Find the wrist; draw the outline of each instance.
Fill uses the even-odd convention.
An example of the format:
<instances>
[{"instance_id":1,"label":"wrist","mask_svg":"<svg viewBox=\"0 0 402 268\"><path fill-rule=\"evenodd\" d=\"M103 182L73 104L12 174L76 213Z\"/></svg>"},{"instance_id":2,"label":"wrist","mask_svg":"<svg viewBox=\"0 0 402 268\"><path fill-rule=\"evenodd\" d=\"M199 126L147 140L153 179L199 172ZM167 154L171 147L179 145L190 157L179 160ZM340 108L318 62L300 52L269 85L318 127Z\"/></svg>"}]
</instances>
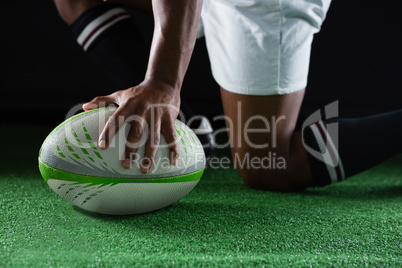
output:
<instances>
[{"instance_id":1,"label":"wrist","mask_svg":"<svg viewBox=\"0 0 402 268\"><path fill-rule=\"evenodd\" d=\"M144 80L141 84L141 85L155 88L159 90L166 91L172 94L173 95L177 93L178 94L180 93L181 87L181 81L174 81L166 78L166 77L154 75L146 75L145 79Z\"/></svg>"},{"instance_id":2,"label":"wrist","mask_svg":"<svg viewBox=\"0 0 402 268\"><path fill-rule=\"evenodd\" d=\"M171 96L180 96L180 92L181 86L177 84L166 81L163 77L153 76L146 76L144 80L140 85L140 86L148 88L153 88L153 89L158 91L162 91L170 95Z\"/></svg>"}]
</instances>

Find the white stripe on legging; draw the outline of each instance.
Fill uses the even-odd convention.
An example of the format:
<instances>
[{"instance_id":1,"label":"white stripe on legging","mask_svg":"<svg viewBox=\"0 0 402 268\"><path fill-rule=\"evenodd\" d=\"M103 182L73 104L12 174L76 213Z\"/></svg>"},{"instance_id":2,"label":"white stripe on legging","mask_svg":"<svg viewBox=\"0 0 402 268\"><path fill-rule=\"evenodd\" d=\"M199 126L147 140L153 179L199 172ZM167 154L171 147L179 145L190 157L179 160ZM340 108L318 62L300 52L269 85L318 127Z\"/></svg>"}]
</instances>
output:
<instances>
[{"instance_id":1,"label":"white stripe on legging","mask_svg":"<svg viewBox=\"0 0 402 268\"><path fill-rule=\"evenodd\" d=\"M328 134L327 136L327 140L329 144L336 159L337 163L335 163L335 168L338 164L341 174L341 178L338 178L338 181L344 180L345 178L345 174L342 162L339 155L337 148L334 143L332 139ZM321 125L322 129L325 129L326 131L326 128L321 120L319 123Z\"/></svg>"},{"instance_id":2,"label":"white stripe on legging","mask_svg":"<svg viewBox=\"0 0 402 268\"><path fill-rule=\"evenodd\" d=\"M113 8L95 19L87 25L78 37L77 41L83 48L86 51L94 40L104 31L119 21L130 17L123 8Z\"/></svg>"},{"instance_id":3,"label":"white stripe on legging","mask_svg":"<svg viewBox=\"0 0 402 268\"><path fill-rule=\"evenodd\" d=\"M334 167L334 164L328 150L327 151L326 145L322 136L318 128L315 124L314 124L310 126L311 130L312 130L317 142L324 161L326 165L328 172L330 176L331 180L332 183L336 183L338 181L336 171Z\"/></svg>"}]
</instances>

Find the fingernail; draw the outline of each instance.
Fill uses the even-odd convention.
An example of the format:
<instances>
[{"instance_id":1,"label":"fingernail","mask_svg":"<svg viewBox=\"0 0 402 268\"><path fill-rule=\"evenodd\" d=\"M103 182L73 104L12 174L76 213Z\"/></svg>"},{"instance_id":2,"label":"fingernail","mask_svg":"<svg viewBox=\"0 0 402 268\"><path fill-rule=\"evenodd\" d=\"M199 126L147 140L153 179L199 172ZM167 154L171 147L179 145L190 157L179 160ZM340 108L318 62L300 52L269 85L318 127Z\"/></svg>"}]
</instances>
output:
<instances>
[{"instance_id":1,"label":"fingernail","mask_svg":"<svg viewBox=\"0 0 402 268\"><path fill-rule=\"evenodd\" d=\"M93 103L89 103L91 102L83 104L82 109L85 110L89 110L97 108L97 105Z\"/></svg>"},{"instance_id":2,"label":"fingernail","mask_svg":"<svg viewBox=\"0 0 402 268\"><path fill-rule=\"evenodd\" d=\"M132 167L131 166L131 161L129 159L125 159L124 161L123 159L122 165L123 163L123 167L128 168Z\"/></svg>"},{"instance_id":3,"label":"fingernail","mask_svg":"<svg viewBox=\"0 0 402 268\"><path fill-rule=\"evenodd\" d=\"M172 161L171 160L171 165L177 165L178 157L178 155L173 155L171 159Z\"/></svg>"},{"instance_id":4,"label":"fingernail","mask_svg":"<svg viewBox=\"0 0 402 268\"><path fill-rule=\"evenodd\" d=\"M98 144L99 148L104 149L106 148L106 141L102 139L101 139Z\"/></svg>"},{"instance_id":5,"label":"fingernail","mask_svg":"<svg viewBox=\"0 0 402 268\"><path fill-rule=\"evenodd\" d=\"M146 158L144 158L141 163L142 170L146 172L148 172L150 167L150 160Z\"/></svg>"},{"instance_id":6,"label":"fingernail","mask_svg":"<svg viewBox=\"0 0 402 268\"><path fill-rule=\"evenodd\" d=\"M88 105L89 107L89 103L85 103L84 105L83 103L82 109L85 110L89 108Z\"/></svg>"}]
</instances>

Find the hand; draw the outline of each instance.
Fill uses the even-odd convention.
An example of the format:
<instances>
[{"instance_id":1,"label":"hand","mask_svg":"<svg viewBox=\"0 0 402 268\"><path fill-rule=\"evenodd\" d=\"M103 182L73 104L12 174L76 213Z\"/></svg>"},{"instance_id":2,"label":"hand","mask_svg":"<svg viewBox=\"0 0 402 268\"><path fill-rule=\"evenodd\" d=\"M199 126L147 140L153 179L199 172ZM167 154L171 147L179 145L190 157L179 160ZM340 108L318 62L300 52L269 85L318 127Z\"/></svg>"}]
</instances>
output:
<instances>
[{"instance_id":1,"label":"hand","mask_svg":"<svg viewBox=\"0 0 402 268\"><path fill-rule=\"evenodd\" d=\"M110 95L97 97L91 101L82 106L85 111L114 104L120 106L109 119L100 135L98 144L100 149L106 149L109 145L114 136L125 122L127 118L135 115L137 119L130 122L131 126L127 138L127 142L121 163L124 168L130 168L134 159L132 158L135 154L143 134L144 125L149 126L148 136L145 146L144 158L141 161L140 168L141 172L147 173L151 170L160 139L160 133L163 134L169 147L170 165L176 165L178 157L178 146L176 140L176 134L174 124L179 112L180 100L179 90L159 81L144 81L140 85L116 92ZM151 112L153 113L151 119Z\"/></svg>"}]
</instances>

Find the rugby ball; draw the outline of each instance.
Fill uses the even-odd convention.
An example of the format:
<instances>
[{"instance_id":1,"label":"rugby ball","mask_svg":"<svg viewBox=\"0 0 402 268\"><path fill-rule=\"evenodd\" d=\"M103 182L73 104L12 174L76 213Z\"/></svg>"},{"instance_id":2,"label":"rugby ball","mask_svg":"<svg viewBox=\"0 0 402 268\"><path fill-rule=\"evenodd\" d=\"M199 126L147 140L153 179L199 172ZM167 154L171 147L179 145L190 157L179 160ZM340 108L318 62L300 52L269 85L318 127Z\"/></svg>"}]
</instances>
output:
<instances>
[{"instance_id":1,"label":"rugby ball","mask_svg":"<svg viewBox=\"0 0 402 268\"><path fill-rule=\"evenodd\" d=\"M39 168L43 178L53 191L66 200L85 210L103 214L122 215L144 213L160 209L177 201L189 193L198 183L203 173L205 166L205 155L201 144L194 132L183 123L176 119L175 126L179 151L179 157L176 165L170 165L169 158L169 152L166 142L162 134L153 166L149 173L143 174L139 169L139 163L143 156L147 133L146 128L139 144L135 160L131 169L126 169L121 166L121 160L124 152L127 135L130 127L130 123L125 123L116 134L107 149L101 151L97 144L98 138L109 117L113 114L116 108L107 107L81 113L68 119L54 129L45 140L39 152Z\"/></svg>"}]
</instances>

